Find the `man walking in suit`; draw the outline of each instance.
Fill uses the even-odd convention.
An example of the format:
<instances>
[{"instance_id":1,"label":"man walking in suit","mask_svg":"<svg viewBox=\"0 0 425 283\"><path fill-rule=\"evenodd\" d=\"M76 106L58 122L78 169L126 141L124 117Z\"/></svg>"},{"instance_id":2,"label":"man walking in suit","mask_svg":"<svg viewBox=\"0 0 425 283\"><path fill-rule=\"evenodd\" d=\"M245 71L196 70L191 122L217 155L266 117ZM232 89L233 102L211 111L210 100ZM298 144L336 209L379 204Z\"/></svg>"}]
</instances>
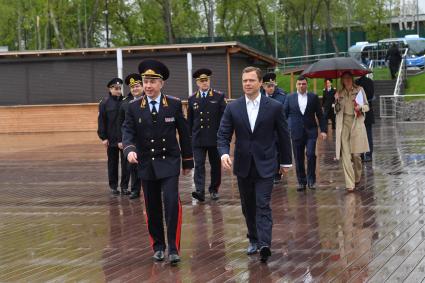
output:
<instances>
[{"instance_id":1,"label":"man walking in suit","mask_svg":"<svg viewBox=\"0 0 425 283\"><path fill-rule=\"evenodd\" d=\"M231 170L232 162L229 154L232 137L235 132L235 144L233 172L237 177L242 209L248 230L249 245L247 251L248 256L255 253L260 249L260 260L265 263L271 255L272 215L270 204L274 176L276 169L277 151L279 153L281 172L287 172L288 167L292 167L290 139L282 106L279 102L260 94L262 79L261 71L254 67L248 67L243 70L242 80L244 95L228 105L224 113L217 136L217 144L223 168ZM279 149L276 148L276 138L276 134Z\"/></svg>"},{"instance_id":2,"label":"man walking in suit","mask_svg":"<svg viewBox=\"0 0 425 283\"><path fill-rule=\"evenodd\" d=\"M321 137L326 140L327 134L327 122L322 112L319 100L316 94L307 92L307 79L301 75L297 80L296 84L297 92L287 97L284 105L284 109L290 130L294 155L296 168L296 173L298 181L298 191L303 191L307 188L315 190L316 175L315 171L316 167L316 157L315 152L318 133L318 126L316 120L316 116L319 122L321 131ZM304 161L307 154L307 174L306 176Z\"/></svg>"},{"instance_id":3,"label":"man walking in suit","mask_svg":"<svg viewBox=\"0 0 425 283\"><path fill-rule=\"evenodd\" d=\"M196 71L193 76L199 89L188 99L188 107L187 114L189 125L189 129L192 136L192 142L195 165L194 180L196 190L192 192L192 197L201 202L205 202L205 163L207 153L211 169L211 182L209 188L209 192L212 200L219 200L218 192L221 182L221 164L219 155L217 149L217 133L224 110L226 106L226 101L223 93L219 91L215 90L210 87L210 78L213 71L203 68Z\"/></svg>"},{"instance_id":4,"label":"man walking in suit","mask_svg":"<svg viewBox=\"0 0 425 283\"><path fill-rule=\"evenodd\" d=\"M182 219L182 207L179 196L178 185L181 166L183 169L182 174L187 175L193 167L192 151L187 122L183 115L181 101L176 98L162 94L162 88L169 75L169 69L162 63L155 60L143 60L139 66L139 72L142 76L145 94L140 100L136 100L130 104L125 117L125 121L122 128L124 152L129 162L138 165L138 174L142 181L146 213L146 217L151 244L154 251L153 260L158 261L164 261L166 244L164 234L163 205L164 209L168 243L169 261L172 265L177 264L180 260L179 254ZM178 132L179 143L176 136Z\"/></svg>"}]
</instances>

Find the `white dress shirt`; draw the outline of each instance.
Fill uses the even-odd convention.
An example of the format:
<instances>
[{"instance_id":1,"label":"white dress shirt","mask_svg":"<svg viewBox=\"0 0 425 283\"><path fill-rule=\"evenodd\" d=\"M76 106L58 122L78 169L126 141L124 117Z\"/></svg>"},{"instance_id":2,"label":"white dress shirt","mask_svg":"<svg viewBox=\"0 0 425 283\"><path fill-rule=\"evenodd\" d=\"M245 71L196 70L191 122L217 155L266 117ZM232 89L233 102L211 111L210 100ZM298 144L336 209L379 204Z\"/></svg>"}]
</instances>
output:
<instances>
[{"instance_id":1,"label":"white dress shirt","mask_svg":"<svg viewBox=\"0 0 425 283\"><path fill-rule=\"evenodd\" d=\"M160 103L161 99L161 94L155 99L151 99L148 95L147 98L147 99L149 106L150 110L152 113L153 105L152 106L151 102L153 100L157 102L155 105L156 110L159 114Z\"/></svg>"},{"instance_id":2,"label":"white dress shirt","mask_svg":"<svg viewBox=\"0 0 425 283\"><path fill-rule=\"evenodd\" d=\"M251 129L251 131L255 131L254 130L255 123L258 115L259 108L260 106L261 94L257 94L259 95L253 100L250 99L246 96L245 96L247 111L248 116Z\"/></svg>"},{"instance_id":3,"label":"white dress shirt","mask_svg":"<svg viewBox=\"0 0 425 283\"><path fill-rule=\"evenodd\" d=\"M308 98L307 97L307 93L301 94L298 92L297 91L298 98L298 102L301 113L304 115L307 105Z\"/></svg>"}]
</instances>

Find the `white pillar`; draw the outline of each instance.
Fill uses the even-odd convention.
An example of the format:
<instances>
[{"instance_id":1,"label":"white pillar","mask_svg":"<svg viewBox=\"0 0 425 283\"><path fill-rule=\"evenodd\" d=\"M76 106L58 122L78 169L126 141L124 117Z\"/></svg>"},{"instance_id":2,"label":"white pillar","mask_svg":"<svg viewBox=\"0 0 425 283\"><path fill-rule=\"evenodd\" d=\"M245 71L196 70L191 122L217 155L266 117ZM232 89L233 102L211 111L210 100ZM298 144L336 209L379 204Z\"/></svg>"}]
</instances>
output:
<instances>
[{"instance_id":1,"label":"white pillar","mask_svg":"<svg viewBox=\"0 0 425 283\"><path fill-rule=\"evenodd\" d=\"M121 48L117 48L116 51L117 69L117 76L122 79L123 79L123 65L122 50ZM123 84L122 93L123 96L125 96L124 85L126 84Z\"/></svg>"},{"instance_id":2,"label":"white pillar","mask_svg":"<svg viewBox=\"0 0 425 283\"><path fill-rule=\"evenodd\" d=\"M188 86L188 96L192 95L193 91L192 84L192 55L191 53L187 53L187 62Z\"/></svg>"}]
</instances>

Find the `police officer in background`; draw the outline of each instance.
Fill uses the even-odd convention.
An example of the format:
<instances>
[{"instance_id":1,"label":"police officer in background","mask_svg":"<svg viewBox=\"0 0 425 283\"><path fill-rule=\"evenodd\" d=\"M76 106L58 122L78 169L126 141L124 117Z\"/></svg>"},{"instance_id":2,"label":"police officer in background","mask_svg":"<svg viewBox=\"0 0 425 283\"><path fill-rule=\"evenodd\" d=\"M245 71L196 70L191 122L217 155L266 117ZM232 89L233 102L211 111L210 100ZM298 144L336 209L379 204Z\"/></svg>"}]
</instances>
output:
<instances>
[{"instance_id":1,"label":"police officer in background","mask_svg":"<svg viewBox=\"0 0 425 283\"><path fill-rule=\"evenodd\" d=\"M190 132L192 136L193 151L195 164L194 181L196 190L192 193L192 197L201 202L205 202L205 167L206 155L208 154L209 161L211 169L211 183L209 187L209 192L212 200L219 200L218 190L221 183L221 162L217 148L217 132L220 125L221 118L224 112L226 105L225 94L210 87L210 78L213 72L208 69L199 69L193 75L199 90L193 94L188 100L188 110L187 114L188 118Z\"/></svg>"},{"instance_id":2,"label":"police officer in background","mask_svg":"<svg viewBox=\"0 0 425 283\"><path fill-rule=\"evenodd\" d=\"M266 96L274 99L282 104L282 108L287 96L286 92L277 86L276 79L276 74L271 72L264 75L261 89L261 93ZM279 170L280 166L278 166L277 169L276 173L274 177L274 184L279 184L281 181L282 175ZM279 156L277 159L277 163L279 164Z\"/></svg>"},{"instance_id":3,"label":"police officer in background","mask_svg":"<svg viewBox=\"0 0 425 283\"><path fill-rule=\"evenodd\" d=\"M131 102L136 99L140 99L143 93L142 79L139 73L134 73L129 75L125 78L125 82L130 88L130 92L123 100L120 107L119 114L118 122L119 136L118 147L123 150L122 141L122 135L121 128L124 122L125 118L125 114ZM141 181L137 174L137 165L128 163L127 159L125 157L124 162L126 162L127 176L127 186L131 177L131 192L130 199L134 199L139 198L140 194L141 185Z\"/></svg>"},{"instance_id":4,"label":"police officer in background","mask_svg":"<svg viewBox=\"0 0 425 283\"><path fill-rule=\"evenodd\" d=\"M109 186L113 195L119 195L118 186L118 170L120 155L121 157L121 171L124 172L121 177L121 181L120 185L122 194L124 195L128 194L128 178L125 173L127 172L125 158L121 149L119 149L118 145L120 133L118 123L118 114L122 99L122 94L121 90L123 82L120 78L114 78L108 82L107 86L109 90L109 95L101 100L99 104L98 127L98 135L107 150L108 166L108 174Z\"/></svg>"},{"instance_id":5,"label":"police officer in background","mask_svg":"<svg viewBox=\"0 0 425 283\"><path fill-rule=\"evenodd\" d=\"M284 90L278 87L276 80L276 74L271 72L266 74L263 77L263 81L261 91L262 94L274 99L283 104L284 104L287 94Z\"/></svg>"},{"instance_id":6,"label":"police officer in background","mask_svg":"<svg viewBox=\"0 0 425 283\"><path fill-rule=\"evenodd\" d=\"M182 175L187 175L193 167L192 147L187 122L183 115L181 100L166 95L161 91L164 85L164 81L169 77L169 69L162 63L155 60L143 60L138 67L143 79L144 94L141 99L130 103L122 129L124 152L129 162L138 165L138 174L141 179L145 203L147 224L154 253L153 257L154 261L164 261L166 244L164 235L163 214L163 203L165 214L165 220L167 227L169 262L173 265L177 264L180 260L179 254L182 219L182 207L179 196L178 187L180 168L183 167ZM179 142L176 140L178 132Z\"/></svg>"}]
</instances>

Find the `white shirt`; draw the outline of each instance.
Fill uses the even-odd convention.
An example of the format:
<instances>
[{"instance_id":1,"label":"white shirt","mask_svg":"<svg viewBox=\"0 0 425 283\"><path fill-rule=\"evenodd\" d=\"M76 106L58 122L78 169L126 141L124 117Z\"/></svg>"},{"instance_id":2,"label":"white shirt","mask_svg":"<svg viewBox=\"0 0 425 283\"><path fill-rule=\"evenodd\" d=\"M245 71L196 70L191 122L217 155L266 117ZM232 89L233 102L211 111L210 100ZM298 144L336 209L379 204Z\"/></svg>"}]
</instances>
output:
<instances>
[{"instance_id":1,"label":"white shirt","mask_svg":"<svg viewBox=\"0 0 425 283\"><path fill-rule=\"evenodd\" d=\"M161 94L155 99L151 99L151 98L147 96L147 99L149 106L151 112L153 108L153 104L152 106L151 102L153 100L157 102L155 105L156 110L159 114L160 103L161 99Z\"/></svg>"},{"instance_id":2,"label":"white shirt","mask_svg":"<svg viewBox=\"0 0 425 283\"><path fill-rule=\"evenodd\" d=\"M307 97L307 93L301 94L297 92L298 98L298 102L301 113L304 115L307 105L307 101L308 101Z\"/></svg>"},{"instance_id":3,"label":"white shirt","mask_svg":"<svg viewBox=\"0 0 425 283\"><path fill-rule=\"evenodd\" d=\"M250 100L247 96L245 96L247 111L248 116L250 125L252 132L254 129L255 123L257 118L260 105L261 98L261 94L259 94L254 100ZM282 164L279 166L284 167L292 167L292 164ZM229 157L229 154L223 154L221 157L222 161L225 158Z\"/></svg>"},{"instance_id":4,"label":"white shirt","mask_svg":"<svg viewBox=\"0 0 425 283\"><path fill-rule=\"evenodd\" d=\"M257 97L253 100L249 99L247 96L245 96L247 111L248 116L251 129L251 131L254 131L255 123L257 118L260 105L261 96L260 92Z\"/></svg>"}]
</instances>

